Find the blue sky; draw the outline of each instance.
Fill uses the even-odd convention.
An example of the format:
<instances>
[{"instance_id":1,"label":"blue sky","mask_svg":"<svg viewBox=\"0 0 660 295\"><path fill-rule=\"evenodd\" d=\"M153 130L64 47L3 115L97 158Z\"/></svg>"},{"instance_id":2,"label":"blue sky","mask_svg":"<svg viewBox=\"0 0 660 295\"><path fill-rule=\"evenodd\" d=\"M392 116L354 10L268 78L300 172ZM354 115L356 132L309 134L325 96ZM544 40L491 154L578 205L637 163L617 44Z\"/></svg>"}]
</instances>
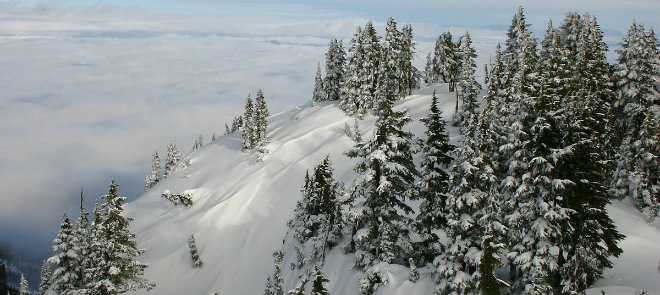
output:
<instances>
[{"instance_id":1,"label":"blue sky","mask_svg":"<svg viewBox=\"0 0 660 295\"><path fill-rule=\"evenodd\" d=\"M588 12L597 17L613 50L634 18L653 28L660 27L660 1L478 1L474 0L454 1L420 0L406 1L352 1L348 0L298 1L124 0L106 1L58 0L46 1L19 1L0 1L0 129L0 199L0 243L9 242L15 246L46 253L64 211L75 216L80 187L84 185L90 209L94 199L104 193L111 179L116 178L124 195L132 199L140 195L145 175L149 172L151 155L156 149L162 155L168 142L175 138L181 149L186 152L200 133L207 143L212 134L223 135L225 123L242 111L244 97L262 87L273 113L307 103L310 99L317 62L322 61L329 39L335 37L349 40L357 27L371 18L381 34L384 21L390 16L400 23L412 23L418 50L416 64L420 69L435 37L447 29L457 36L469 29L478 51L480 68L486 62L496 43L502 41L513 14L521 4L538 38L551 17L558 25L567 11ZM616 54L612 51L608 55L612 60Z\"/></svg>"}]
</instances>

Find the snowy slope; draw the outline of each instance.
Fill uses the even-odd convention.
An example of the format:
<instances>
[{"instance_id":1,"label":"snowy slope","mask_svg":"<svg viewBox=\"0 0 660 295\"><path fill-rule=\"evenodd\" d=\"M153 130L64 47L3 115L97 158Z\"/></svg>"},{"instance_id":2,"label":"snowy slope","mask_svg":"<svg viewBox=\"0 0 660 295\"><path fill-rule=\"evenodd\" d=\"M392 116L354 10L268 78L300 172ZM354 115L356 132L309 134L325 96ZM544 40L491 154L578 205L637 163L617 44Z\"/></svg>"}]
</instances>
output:
<instances>
[{"instance_id":1,"label":"snowy slope","mask_svg":"<svg viewBox=\"0 0 660 295\"><path fill-rule=\"evenodd\" d=\"M269 153L265 155L262 163L255 163L256 152L241 152L240 132L222 137L187 156L190 161L190 167L179 166L172 175L126 206L127 215L135 219L131 226L138 237L139 246L148 250L140 260L151 264L144 275L158 284L151 294L210 294L217 290L222 294L262 294L266 276L272 272L272 252L281 248L287 222L291 217L302 186L306 169L311 169L329 154L335 170L334 178L344 181L349 187L355 177L353 170L355 162L342 154L355 144L344 132L345 123L353 126L354 118L346 116L335 103L322 103L316 106L308 105L271 116L269 121ZM659 293L657 266L660 255L660 228L656 225L649 225L627 202L616 202L609 208L613 218L629 238L622 243L625 253L615 263L616 269L606 272L606 277L593 291L604 289L610 294L617 294L615 290L624 290L619 294L627 294L640 288L654 290ZM418 119L427 114L433 89L437 90L440 106L447 120L453 112L455 104L455 93L448 93L446 83L419 90L397 104L397 109L409 109L413 122L407 126L418 136L422 136L424 128ZM332 294L356 294L361 273L352 269L353 257L344 255L336 248L329 253L323 271L330 280L329 288ZM415 284L407 281L408 269L402 266L389 266L391 274L390 283L377 294L431 294L433 284L427 269L420 269L422 279ZM160 196L165 189L175 193L192 193L195 204L189 208L176 207ZM194 233L204 267L193 270L186 240ZM359 121L363 138L370 138L375 120L371 115ZM451 140L457 144L459 131L450 127ZM635 277L635 272L640 269L648 270L647 276ZM290 277L286 289L292 289L297 282ZM287 260L282 265L286 276Z\"/></svg>"}]
</instances>

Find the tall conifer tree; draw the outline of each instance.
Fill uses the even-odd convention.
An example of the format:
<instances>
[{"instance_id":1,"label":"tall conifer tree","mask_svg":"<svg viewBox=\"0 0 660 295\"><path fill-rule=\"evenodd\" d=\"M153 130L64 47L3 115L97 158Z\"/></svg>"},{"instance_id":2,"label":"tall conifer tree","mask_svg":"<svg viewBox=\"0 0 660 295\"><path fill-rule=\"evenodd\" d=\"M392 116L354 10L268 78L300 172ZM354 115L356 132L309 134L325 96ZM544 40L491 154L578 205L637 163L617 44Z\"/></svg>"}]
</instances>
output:
<instances>
[{"instance_id":1,"label":"tall conifer tree","mask_svg":"<svg viewBox=\"0 0 660 295\"><path fill-rule=\"evenodd\" d=\"M255 120L255 112L254 108L250 94L249 93L246 100L245 109L243 116L242 139L242 150L245 151L250 150L256 146L255 129L256 131Z\"/></svg>"},{"instance_id":2,"label":"tall conifer tree","mask_svg":"<svg viewBox=\"0 0 660 295\"><path fill-rule=\"evenodd\" d=\"M312 99L313 103L315 103L326 99L326 92L324 88L323 81L321 74L320 64L321 63L317 64L317 69L315 77L315 85Z\"/></svg>"},{"instance_id":3,"label":"tall conifer tree","mask_svg":"<svg viewBox=\"0 0 660 295\"><path fill-rule=\"evenodd\" d=\"M101 235L102 245L98 245L99 240L94 240L96 246L92 247L93 265L88 272L90 282L86 285L91 292L97 294L119 294L138 289L151 289L156 285L142 277L144 270L149 266L136 259L145 251L138 248L135 239L135 234L131 233L128 228L132 219L122 216L123 210L123 202L127 199L118 195L118 186L113 179L110 185L108 194L101 198L106 202L102 205L103 211L103 216L95 209L94 223L98 227L95 235Z\"/></svg>"},{"instance_id":4,"label":"tall conifer tree","mask_svg":"<svg viewBox=\"0 0 660 295\"><path fill-rule=\"evenodd\" d=\"M325 71L326 75L323 84L324 84L328 100L339 100L341 96L341 89L344 79L346 59L346 54L341 40L334 39L330 42L326 58Z\"/></svg>"},{"instance_id":5,"label":"tall conifer tree","mask_svg":"<svg viewBox=\"0 0 660 295\"><path fill-rule=\"evenodd\" d=\"M441 252L437 230L444 229L447 225L445 204L449 195L449 175L445 170L453 159L451 155L455 149L454 145L449 144L449 137L446 130L446 123L442 117L442 113L437 106L437 98L434 91L432 98L429 115L421 120L426 126L426 138L422 146L421 179L417 185L419 193L416 197L422 200L419 209L419 213L416 218L416 228L421 238L415 250L424 261L430 262Z\"/></svg>"},{"instance_id":6,"label":"tall conifer tree","mask_svg":"<svg viewBox=\"0 0 660 295\"><path fill-rule=\"evenodd\" d=\"M393 263L397 258L402 259L412 249L409 234L410 217L406 215L413 210L404 202L409 196L413 182L418 173L412 158L414 147L412 141L412 134L402 129L410 120L406 111L393 111L392 107L395 97L394 88L391 82L386 80L387 89L386 98L381 103L381 113L377 121L374 136L371 140L360 143L346 154L351 158L361 158L354 170L362 176L357 181L354 193L362 213L354 222L356 227L355 233L352 239L356 246L356 265L363 267L380 262Z\"/></svg>"}]
</instances>

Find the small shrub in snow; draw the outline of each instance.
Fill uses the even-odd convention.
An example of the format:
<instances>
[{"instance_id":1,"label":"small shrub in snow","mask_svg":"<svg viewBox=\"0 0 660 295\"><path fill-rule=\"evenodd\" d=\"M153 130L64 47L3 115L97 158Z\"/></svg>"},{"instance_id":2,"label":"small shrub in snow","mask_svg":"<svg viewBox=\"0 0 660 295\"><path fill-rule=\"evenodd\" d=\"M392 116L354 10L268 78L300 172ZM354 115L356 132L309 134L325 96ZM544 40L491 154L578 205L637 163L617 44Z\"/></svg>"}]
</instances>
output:
<instances>
[{"instance_id":1,"label":"small shrub in snow","mask_svg":"<svg viewBox=\"0 0 660 295\"><path fill-rule=\"evenodd\" d=\"M162 197L172 202L175 206L182 205L188 207L192 205L193 203L192 199L192 195L190 193L174 194L170 193L168 189L161 194L161 198Z\"/></svg>"},{"instance_id":2,"label":"small shrub in snow","mask_svg":"<svg viewBox=\"0 0 660 295\"><path fill-rule=\"evenodd\" d=\"M375 293L378 289L380 285L388 285L388 280L387 276L382 269L370 268L366 272L364 277L360 281L360 295L371 295Z\"/></svg>"},{"instance_id":3,"label":"small shrub in snow","mask_svg":"<svg viewBox=\"0 0 660 295\"><path fill-rule=\"evenodd\" d=\"M347 136L351 138L353 138L353 136L352 131L350 125L346 122L344 127L344 131Z\"/></svg>"},{"instance_id":4,"label":"small shrub in snow","mask_svg":"<svg viewBox=\"0 0 660 295\"><path fill-rule=\"evenodd\" d=\"M408 280L414 283L418 281L420 277L420 276L414 261L412 258L409 258L410 272Z\"/></svg>"},{"instance_id":5,"label":"small shrub in snow","mask_svg":"<svg viewBox=\"0 0 660 295\"><path fill-rule=\"evenodd\" d=\"M192 234L188 240L189 249L193 263L193 267L195 268L199 268L203 266L203 263L200 258L198 248L197 250L196 242L194 236Z\"/></svg>"},{"instance_id":6,"label":"small shrub in snow","mask_svg":"<svg viewBox=\"0 0 660 295\"><path fill-rule=\"evenodd\" d=\"M361 132L359 128L359 122L356 118L354 121L353 134L353 139L358 143L362 142Z\"/></svg>"},{"instance_id":7,"label":"small shrub in snow","mask_svg":"<svg viewBox=\"0 0 660 295\"><path fill-rule=\"evenodd\" d=\"M306 278L304 279L303 279L299 286L295 289L293 290L289 290L287 294L290 295L305 295L305 287L307 283L309 280L310 279Z\"/></svg>"}]
</instances>

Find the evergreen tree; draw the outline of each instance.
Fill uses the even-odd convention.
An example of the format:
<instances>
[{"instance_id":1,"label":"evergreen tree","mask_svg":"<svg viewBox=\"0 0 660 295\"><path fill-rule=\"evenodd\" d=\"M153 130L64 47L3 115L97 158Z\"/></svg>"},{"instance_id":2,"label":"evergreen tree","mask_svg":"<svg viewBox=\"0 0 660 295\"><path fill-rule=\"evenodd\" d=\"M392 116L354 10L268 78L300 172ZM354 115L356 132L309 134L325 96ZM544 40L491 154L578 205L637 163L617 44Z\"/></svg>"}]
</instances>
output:
<instances>
[{"instance_id":1,"label":"evergreen tree","mask_svg":"<svg viewBox=\"0 0 660 295\"><path fill-rule=\"evenodd\" d=\"M274 261L274 269L272 277L269 275L267 279L266 288L263 295L284 295L283 286L284 280L281 271L280 264L283 258L283 253L280 251L276 251L273 253Z\"/></svg>"},{"instance_id":2,"label":"evergreen tree","mask_svg":"<svg viewBox=\"0 0 660 295\"><path fill-rule=\"evenodd\" d=\"M245 151L253 149L256 145L256 140L255 136L256 130L254 109L252 101L250 94L249 93L246 100L245 109L243 116L242 139L242 150Z\"/></svg>"},{"instance_id":3,"label":"evergreen tree","mask_svg":"<svg viewBox=\"0 0 660 295\"><path fill-rule=\"evenodd\" d=\"M454 42L451 33L445 32L437 39L434 54L434 74L440 82L449 83L449 91L452 92L454 91L460 70L460 55L459 46L461 42L460 38L455 44Z\"/></svg>"},{"instance_id":4,"label":"evergreen tree","mask_svg":"<svg viewBox=\"0 0 660 295\"><path fill-rule=\"evenodd\" d=\"M23 274L21 274L19 288L19 295L30 295L29 287L28 283Z\"/></svg>"},{"instance_id":5,"label":"evergreen tree","mask_svg":"<svg viewBox=\"0 0 660 295\"><path fill-rule=\"evenodd\" d=\"M386 23L386 29L384 41L381 48L382 51L381 56L382 57L381 70L382 75L387 75L389 80L393 82L395 88L398 94L404 95L404 79L401 58L402 60L402 35L400 31L398 31L396 22L390 17Z\"/></svg>"},{"instance_id":6,"label":"evergreen tree","mask_svg":"<svg viewBox=\"0 0 660 295\"><path fill-rule=\"evenodd\" d=\"M643 24L633 23L622 43L614 73L614 78L616 82L616 125L618 132L623 138L618 149L618 155L616 171L614 177L614 185L617 189L620 196L629 196L642 211L650 218L657 217L660 210L660 157L659 138L660 98L660 55L657 41L652 30L645 31Z\"/></svg>"},{"instance_id":7,"label":"evergreen tree","mask_svg":"<svg viewBox=\"0 0 660 295\"><path fill-rule=\"evenodd\" d=\"M83 204L83 195L81 190L80 209L80 216L75 225L73 238L71 239L72 249L76 257L75 262L78 281L76 281L74 285L76 289L84 288L86 283L85 270L91 267L90 248L90 223L88 218L88 214L85 210Z\"/></svg>"},{"instance_id":8,"label":"evergreen tree","mask_svg":"<svg viewBox=\"0 0 660 295\"><path fill-rule=\"evenodd\" d=\"M267 135L267 117L269 116L269 112L266 104L264 95L261 89L259 89L256 96L253 121L254 127L254 134L255 146L264 146L268 142Z\"/></svg>"},{"instance_id":9,"label":"evergreen tree","mask_svg":"<svg viewBox=\"0 0 660 295\"><path fill-rule=\"evenodd\" d=\"M412 95L412 89L419 88L420 84L420 78L421 74L417 68L412 64L415 53L415 44L413 41L413 30L411 25L407 24L402 27L401 38L401 46L399 58L399 78L400 84L399 93L403 95Z\"/></svg>"},{"instance_id":10,"label":"evergreen tree","mask_svg":"<svg viewBox=\"0 0 660 295\"><path fill-rule=\"evenodd\" d=\"M325 278L322 272L316 264L314 268L312 275L314 278L312 285L311 295L330 295L330 294L327 290L323 284L328 282L330 281L326 278Z\"/></svg>"},{"instance_id":11,"label":"evergreen tree","mask_svg":"<svg viewBox=\"0 0 660 295\"><path fill-rule=\"evenodd\" d=\"M120 294L128 291L146 288L148 291L156 285L142 277L144 270L149 266L135 259L145 251L136 247L135 234L131 233L128 228L132 219L122 216L123 210L123 203L126 198L118 195L118 186L113 179L110 185L108 194L100 198L107 202L95 209L93 225L97 228L93 230L92 239L93 237L92 255L93 259L92 266L88 271L88 281L87 288L94 294ZM99 207L104 210L101 214Z\"/></svg>"},{"instance_id":12,"label":"evergreen tree","mask_svg":"<svg viewBox=\"0 0 660 295\"><path fill-rule=\"evenodd\" d=\"M435 63L434 52L429 52L426 58L426 62L424 70L424 74L423 78L425 83L429 84L438 82L438 80L435 67Z\"/></svg>"},{"instance_id":13,"label":"evergreen tree","mask_svg":"<svg viewBox=\"0 0 660 295\"><path fill-rule=\"evenodd\" d=\"M567 93L567 84L572 80L568 62L557 33L550 28L547 33L553 36L545 36L544 40L552 40L551 44L542 49L541 55L545 56L540 65L540 84L538 96L526 120L532 122L526 138L522 144L529 152L524 163L526 170L519 180L515 193L510 194L507 205L517 209L506 212L509 226L508 240L510 249L507 257L519 271L519 276L513 285L514 291L523 294L557 294L561 291L553 288L553 282L558 275L558 257L551 250L563 237L563 227L569 221L571 210L564 207L561 201L565 192L564 187L569 181L562 179L557 166L563 159L565 152L560 145L562 136L560 128L561 116L560 102Z\"/></svg>"},{"instance_id":14,"label":"evergreen tree","mask_svg":"<svg viewBox=\"0 0 660 295\"><path fill-rule=\"evenodd\" d=\"M498 83L508 88L496 98L496 104L500 110L494 110L502 118L497 120L495 145L489 153L495 155L497 173L499 180L497 191L503 204L507 204L503 208L506 223L510 228L505 237L509 251L522 241L522 236L532 224L528 223L519 223L520 215L516 209L519 204L526 204L525 194L529 192L529 184L525 181L529 179L530 164L533 157L530 152L530 142L531 130L535 115L533 108L538 96L539 80L538 57L536 51L536 40L529 30L521 7L513 18L506 43L506 47L502 54L502 60L506 62L503 79ZM509 259L510 278L515 278L517 271L514 259ZM482 130L489 127L482 125ZM522 234L516 229L522 229Z\"/></svg>"},{"instance_id":15,"label":"evergreen tree","mask_svg":"<svg viewBox=\"0 0 660 295\"><path fill-rule=\"evenodd\" d=\"M351 40L351 46L349 50L349 56L348 63L344 77L344 82L341 86L340 102L339 105L347 114L352 115L356 114L358 111L360 92L361 78L361 66L364 62L362 30L359 26L354 36Z\"/></svg>"},{"instance_id":16,"label":"evergreen tree","mask_svg":"<svg viewBox=\"0 0 660 295\"><path fill-rule=\"evenodd\" d=\"M347 155L352 158L361 158L355 168L356 172L362 176L357 181L353 193L361 214L354 219L354 234L351 241L356 245L356 265L362 267L374 264L380 261L390 263L407 256L412 247L409 236L409 226L412 222L406 214L413 210L404 202L409 196L414 179L418 174L412 159L412 154L415 150L412 140L412 134L403 130L404 126L410 121L406 111L393 111L392 107L395 97L392 82L386 81L386 98L381 103L381 113L377 121L374 136L371 140L356 144L355 148L349 151Z\"/></svg>"},{"instance_id":17,"label":"evergreen tree","mask_svg":"<svg viewBox=\"0 0 660 295\"><path fill-rule=\"evenodd\" d=\"M362 137L361 132L359 126L359 122L356 118L354 121L354 126L353 137L354 141L359 143L360 142L362 141Z\"/></svg>"},{"instance_id":18,"label":"evergreen tree","mask_svg":"<svg viewBox=\"0 0 660 295\"><path fill-rule=\"evenodd\" d=\"M289 295L305 295L305 287L309 280L309 278L304 278L301 282L299 286L295 289L288 292Z\"/></svg>"},{"instance_id":19,"label":"evergreen tree","mask_svg":"<svg viewBox=\"0 0 660 295\"><path fill-rule=\"evenodd\" d=\"M495 268L501 264L499 250L505 247L502 243L497 244L493 243L493 237L487 233L485 233L482 244L483 253L480 260L479 267L480 277L478 287L484 295L497 295L501 294L500 288L509 287L506 282L496 278L495 273Z\"/></svg>"},{"instance_id":20,"label":"evergreen tree","mask_svg":"<svg viewBox=\"0 0 660 295\"><path fill-rule=\"evenodd\" d=\"M234 119L233 119L230 131L232 134L239 130L240 130L241 127L243 127L243 118L240 114L238 117L234 117Z\"/></svg>"},{"instance_id":21,"label":"evergreen tree","mask_svg":"<svg viewBox=\"0 0 660 295\"><path fill-rule=\"evenodd\" d=\"M530 38L529 28L531 25L526 23L526 19L524 13L523 8L519 7L518 11L512 19L511 24L507 32L507 38L503 52L503 58L508 67L512 69L511 71L514 72L519 68L518 62L520 53L522 52L522 48L524 44L524 40Z\"/></svg>"},{"instance_id":22,"label":"evergreen tree","mask_svg":"<svg viewBox=\"0 0 660 295\"><path fill-rule=\"evenodd\" d=\"M312 99L312 102L315 103L326 99L326 92L324 88L323 81L321 74L320 63L318 63L317 68L315 79L315 86Z\"/></svg>"},{"instance_id":23,"label":"evergreen tree","mask_svg":"<svg viewBox=\"0 0 660 295\"><path fill-rule=\"evenodd\" d=\"M160 181L162 177L161 176L161 168L160 159L158 154L157 151L155 151L152 158L152 170L151 174L146 177L145 186L145 191L152 187Z\"/></svg>"},{"instance_id":24,"label":"evergreen tree","mask_svg":"<svg viewBox=\"0 0 660 295\"><path fill-rule=\"evenodd\" d=\"M190 252L193 263L193 268L199 268L203 266L203 262L201 261L194 236L192 234L188 240L189 252Z\"/></svg>"},{"instance_id":25,"label":"evergreen tree","mask_svg":"<svg viewBox=\"0 0 660 295\"><path fill-rule=\"evenodd\" d=\"M350 115L357 114L361 116L369 112L379 106L375 103L379 84L382 84L380 77L383 70L381 63L381 45L371 22L368 22L363 30L359 28L352 41L352 46L350 50L350 56L344 84L342 88L342 97L340 103L340 107Z\"/></svg>"},{"instance_id":26,"label":"evergreen tree","mask_svg":"<svg viewBox=\"0 0 660 295\"><path fill-rule=\"evenodd\" d=\"M483 234L488 231L493 233L494 243L498 243L505 232L505 228L502 223L500 195L496 191L497 179L490 154L481 150L478 140L480 122L472 116L465 129L462 146L459 150L456 163L453 167L450 180L452 198L448 198L445 207L447 211L447 225L446 230L449 241L452 241L436 259L438 275L438 287L437 294L479 294L479 287L482 277L492 275L479 268L480 260L485 251L482 247L483 243Z\"/></svg>"},{"instance_id":27,"label":"evergreen tree","mask_svg":"<svg viewBox=\"0 0 660 295\"><path fill-rule=\"evenodd\" d=\"M46 260L51 264L55 266L52 276L52 289L57 292L64 294L66 294L76 289L76 285L80 279L77 271L79 266L77 265L78 261L77 253L74 249L73 241L74 237L73 227L68 216L65 213L63 217L59 232L53 242L53 249L54 255Z\"/></svg>"},{"instance_id":28,"label":"evergreen tree","mask_svg":"<svg viewBox=\"0 0 660 295\"><path fill-rule=\"evenodd\" d=\"M411 258L409 258L409 263L410 271L409 275L408 280L414 283L418 281L419 279L419 273L417 269L417 267L413 259Z\"/></svg>"},{"instance_id":29,"label":"evergreen tree","mask_svg":"<svg viewBox=\"0 0 660 295\"><path fill-rule=\"evenodd\" d=\"M332 101L340 99L341 93L341 89L344 79L346 56L341 40L333 39L329 45L328 51L326 54L326 60L325 69L326 75L323 82L327 95L327 99Z\"/></svg>"},{"instance_id":30,"label":"evergreen tree","mask_svg":"<svg viewBox=\"0 0 660 295\"><path fill-rule=\"evenodd\" d=\"M417 185L418 189L417 198L422 200L419 207L419 213L416 218L416 229L422 239L416 246L416 251L423 262L430 262L441 252L437 230L442 229L447 225L445 206L449 189L449 175L445 170L452 161L451 153L456 149L454 145L449 144L449 139L446 129L446 123L442 117L442 112L437 105L437 98L434 91L432 98L429 115L421 120L426 126L426 138L422 145L421 179Z\"/></svg>"},{"instance_id":31,"label":"evergreen tree","mask_svg":"<svg viewBox=\"0 0 660 295\"><path fill-rule=\"evenodd\" d=\"M472 42L468 31L462 38L462 44L459 50L460 50L461 54L459 84L460 96L462 100L462 105L458 114L453 123L458 126L464 126L471 119L468 117L477 116L479 111L479 106L477 99L481 86L477 83L475 78L476 64L475 65L476 52L472 45Z\"/></svg>"},{"instance_id":32,"label":"evergreen tree","mask_svg":"<svg viewBox=\"0 0 660 295\"><path fill-rule=\"evenodd\" d=\"M196 150L200 149L203 145L203 139L202 135L198 135L200 136L195 141L192 147L191 148L190 152L196 151Z\"/></svg>"},{"instance_id":33,"label":"evergreen tree","mask_svg":"<svg viewBox=\"0 0 660 295\"><path fill-rule=\"evenodd\" d=\"M51 264L46 260L44 260L42 264L40 275L40 282L39 287L37 293L39 295L46 295L46 292L50 289L52 280L52 273ZM0 286L0 291L2 291L1 288Z\"/></svg>"},{"instance_id":34,"label":"evergreen tree","mask_svg":"<svg viewBox=\"0 0 660 295\"><path fill-rule=\"evenodd\" d=\"M563 131L560 144L562 156L555 165L558 172L557 178L564 180L563 194L559 202L562 207L571 211L570 218L562 227L563 236L558 243L559 249L558 262L560 279L554 282L555 288L563 293L582 292L602 276L603 270L612 266L610 256L617 256L622 252L617 243L624 237L618 231L605 210L612 197L605 187L604 170L608 167L607 132L609 124L608 113L608 87L604 80L608 77L604 60L605 46L595 20L587 16L579 25L567 25L580 19L569 14L562 27L569 28L579 27L577 38L577 52L570 51L574 32L562 32L564 48L574 64L573 87L569 88L569 94L563 97L561 103L564 115L559 121L559 130Z\"/></svg>"},{"instance_id":35,"label":"evergreen tree","mask_svg":"<svg viewBox=\"0 0 660 295\"><path fill-rule=\"evenodd\" d=\"M164 170L163 178L167 178L179 162L181 155L175 143L175 140L173 140L168 144L167 149L167 157Z\"/></svg>"},{"instance_id":36,"label":"evergreen tree","mask_svg":"<svg viewBox=\"0 0 660 295\"><path fill-rule=\"evenodd\" d=\"M311 244L311 260L321 259L323 262L326 248L332 248L338 241L341 237L341 233L339 205L337 201L337 196L339 188L339 184L333 179L333 169L328 155L326 157L314 170L311 177L307 171L305 178L305 184L301 190L303 197L297 204L294 214L294 218L287 223L289 227L293 232L296 239L303 245Z\"/></svg>"}]
</instances>

